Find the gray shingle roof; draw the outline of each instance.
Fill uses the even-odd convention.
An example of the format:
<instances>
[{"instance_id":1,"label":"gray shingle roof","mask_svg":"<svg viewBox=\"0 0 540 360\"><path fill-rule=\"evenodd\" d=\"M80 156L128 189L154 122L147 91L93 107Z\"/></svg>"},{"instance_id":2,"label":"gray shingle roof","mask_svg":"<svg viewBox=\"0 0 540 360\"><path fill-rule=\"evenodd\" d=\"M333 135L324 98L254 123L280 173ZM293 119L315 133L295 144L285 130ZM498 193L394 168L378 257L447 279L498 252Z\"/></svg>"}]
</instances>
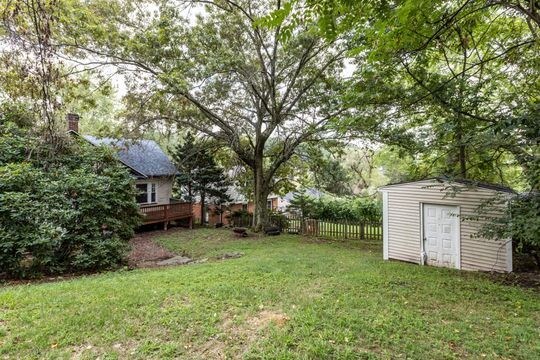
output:
<instances>
[{"instance_id":1,"label":"gray shingle roof","mask_svg":"<svg viewBox=\"0 0 540 360\"><path fill-rule=\"evenodd\" d=\"M324 192L319 190L315 188L306 188L308 189L303 189L305 190L305 194L316 199L318 199L324 196ZM299 189L286 194L283 198L285 201L289 202L293 199L296 194L300 193Z\"/></svg>"},{"instance_id":2,"label":"gray shingle roof","mask_svg":"<svg viewBox=\"0 0 540 360\"><path fill-rule=\"evenodd\" d=\"M98 138L88 135L84 135L84 138L94 145L104 145L116 148L120 161L144 177L172 176L177 173L177 169L168 157L162 150L155 141L149 140L134 140L103 138Z\"/></svg>"}]
</instances>

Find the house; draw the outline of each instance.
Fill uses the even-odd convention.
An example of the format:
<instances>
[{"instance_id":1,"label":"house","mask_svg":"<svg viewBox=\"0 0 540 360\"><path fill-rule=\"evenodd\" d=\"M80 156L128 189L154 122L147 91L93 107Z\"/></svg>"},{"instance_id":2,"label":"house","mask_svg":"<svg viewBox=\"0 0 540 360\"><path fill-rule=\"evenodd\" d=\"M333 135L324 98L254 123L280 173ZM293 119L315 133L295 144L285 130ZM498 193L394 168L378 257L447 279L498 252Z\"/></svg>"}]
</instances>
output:
<instances>
[{"instance_id":1,"label":"house","mask_svg":"<svg viewBox=\"0 0 540 360\"><path fill-rule=\"evenodd\" d=\"M232 200L220 206L212 204L211 200L207 205L207 209L205 223L212 225L220 223L226 225L230 225L230 216L236 212L244 211L250 214L254 213L255 206L253 201L247 198L234 187L230 187L227 193ZM267 207L270 211L283 213L287 213L290 202L298 191L292 191L283 196L275 194L270 194L267 199ZM193 215L195 223L201 223L201 213L200 209L201 205L197 200L193 205ZM325 195L323 192L314 188L309 188L305 190L306 194L314 198L318 199Z\"/></svg>"},{"instance_id":2,"label":"house","mask_svg":"<svg viewBox=\"0 0 540 360\"><path fill-rule=\"evenodd\" d=\"M291 203L291 201L296 195L300 193L299 191L292 191L283 196L279 198L277 207L279 212L286 212ZM315 188L308 188L304 190L304 194L314 199L320 199L325 196L324 192Z\"/></svg>"},{"instance_id":3,"label":"house","mask_svg":"<svg viewBox=\"0 0 540 360\"><path fill-rule=\"evenodd\" d=\"M86 135L79 135L78 130L79 117L75 114L67 114L68 133L81 137L96 146L111 146L117 151L118 159L130 172L134 178L138 193L136 200L140 207L144 224L163 223L165 228L170 221L186 220L191 226L192 218L192 203L182 203L172 199L172 190L177 169L155 141L149 140L137 140L102 138Z\"/></svg>"},{"instance_id":4,"label":"house","mask_svg":"<svg viewBox=\"0 0 540 360\"><path fill-rule=\"evenodd\" d=\"M384 260L395 259L425 265L439 266L466 270L512 272L512 243L510 239L504 241L484 239L476 236L482 225L480 221L473 221L472 217L479 215L478 210L481 205L497 196L507 201L515 194L511 189L493 184L475 183L469 180L450 180L443 178L434 178L425 180L387 185L380 189L383 200L383 256ZM499 205L489 212L494 216L501 215L505 205Z\"/></svg>"},{"instance_id":5,"label":"house","mask_svg":"<svg viewBox=\"0 0 540 360\"><path fill-rule=\"evenodd\" d=\"M220 223L224 225L229 225L231 221L230 217L236 212L244 211L253 215L255 208L254 202L238 191L236 187L230 186L227 192L227 194L232 201L219 205L213 204L210 198L206 205L207 207L205 223L210 225L214 225ZM281 199L280 195L270 194L267 200L267 208L272 211L279 211L279 206ZM201 223L201 202L195 201L193 205L193 216L195 223Z\"/></svg>"}]
</instances>

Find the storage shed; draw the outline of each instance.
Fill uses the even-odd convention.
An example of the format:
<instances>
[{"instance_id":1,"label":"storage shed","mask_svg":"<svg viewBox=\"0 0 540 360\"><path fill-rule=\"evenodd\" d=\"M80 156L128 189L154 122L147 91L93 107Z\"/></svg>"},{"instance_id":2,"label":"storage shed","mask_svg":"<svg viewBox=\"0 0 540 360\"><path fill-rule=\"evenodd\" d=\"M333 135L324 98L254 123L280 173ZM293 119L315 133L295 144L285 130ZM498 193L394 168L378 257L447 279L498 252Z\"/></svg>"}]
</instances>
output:
<instances>
[{"instance_id":1,"label":"storage shed","mask_svg":"<svg viewBox=\"0 0 540 360\"><path fill-rule=\"evenodd\" d=\"M481 221L467 219L478 214L479 206L496 196L509 199L515 193L511 189L496 185L472 182L468 180L450 180L442 178L434 178L425 180L387 185L380 189L383 200L383 256L385 260L394 259L426 265L439 266L468 270L512 272L512 241L491 240L479 238L475 235L482 226ZM495 216L503 211L502 204L490 211Z\"/></svg>"}]
</instances>

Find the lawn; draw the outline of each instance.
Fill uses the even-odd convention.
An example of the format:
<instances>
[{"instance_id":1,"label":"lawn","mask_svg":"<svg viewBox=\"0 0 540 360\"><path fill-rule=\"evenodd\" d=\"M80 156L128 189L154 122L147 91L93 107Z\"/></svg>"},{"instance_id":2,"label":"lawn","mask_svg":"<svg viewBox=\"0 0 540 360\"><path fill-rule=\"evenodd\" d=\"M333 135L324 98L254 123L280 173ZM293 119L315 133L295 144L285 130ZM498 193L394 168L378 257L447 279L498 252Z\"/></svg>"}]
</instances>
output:
<instances>
[{"instance_id":1,"label":"lawn","mask_svg":"<svg viewBox=\"0 0 540 360\"><path fill-rule=\"evenodd\" d=\"M162 233L156 240L171 250L209 261L186 266L115 272L52 283L7 286L0 290L0 358L182 358L191 359L234 358L299 359L416 358L499 358L540 359L540 296L537 292L493 283L486 275L382 261L378 243L315 241L296 236L233 238L228 230L200 229ZM221 254L240 251L244 255L238 259L216 260Z\"/></svg>"}]
</instances>

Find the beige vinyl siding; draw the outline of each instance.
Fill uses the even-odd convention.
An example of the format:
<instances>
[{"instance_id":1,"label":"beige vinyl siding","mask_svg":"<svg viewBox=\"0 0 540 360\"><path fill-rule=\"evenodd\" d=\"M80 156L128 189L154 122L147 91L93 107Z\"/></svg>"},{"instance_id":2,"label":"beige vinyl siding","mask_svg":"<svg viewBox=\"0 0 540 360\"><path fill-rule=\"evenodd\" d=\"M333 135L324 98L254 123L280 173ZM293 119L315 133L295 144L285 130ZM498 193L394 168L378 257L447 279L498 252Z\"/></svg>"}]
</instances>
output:
<instances>
[{"instance_id":1,"label":"beige vinyl siding","mask_svg":"<svg viewBox=\"0 0 540 360\"><path fill-rule=\"evenodd\" d=\"M136 180L136 184L145 184L152 183L156 184L156 204L169 204L172 196L172 190L173 186L174 178L170 177L160 177L158 178L154 178L142 179Z\"/></svg>"},{"instance_id":2,"label":"beige vinyl siding","mask_svg":"<svg viewBox=\"0 0 540 360\"><path fill-rule=\"evenodd\" d=\"M491 198L496 195L496 191L482 188L468 189L463 185L459 187L467 190L456 194L455 197L445 197L448 187L434 180L388 186L382 190L388 193L388 250L389 258L419 263L421 262L421 222L422 216L421 203L459 206L461 217L465 217L477 215L477 208L482 202ZM507 247L504 242L475 238L471 237L479 230L480 222L468 220L460 220L461 269L467 270L502 271L507 271Z\"/></svg>"}]
</instances>

